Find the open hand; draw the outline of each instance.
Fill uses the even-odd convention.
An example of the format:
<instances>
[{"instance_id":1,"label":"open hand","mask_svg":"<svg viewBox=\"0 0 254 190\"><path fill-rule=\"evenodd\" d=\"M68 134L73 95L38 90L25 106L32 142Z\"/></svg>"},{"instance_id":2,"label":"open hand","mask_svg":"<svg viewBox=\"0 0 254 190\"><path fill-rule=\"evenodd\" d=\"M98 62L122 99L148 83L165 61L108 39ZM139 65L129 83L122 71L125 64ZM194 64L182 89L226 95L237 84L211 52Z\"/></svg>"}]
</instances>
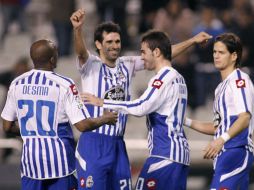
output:
<instances>
[{"instance_id":1,"label":"open hand","mask_svg":"<svg viewBox=\"0 0 254 190\"><path fill-rule=\"evenodd\" d=\"M219 138L215 140L211 142L210 142L204 150L204 159L214 159L218 154L221 150L224 144L224 140L221 138Z\"/></svg>"},{"instance_id":2,"label":"open hand","mask_svg":"<svg viewBox=\"0 0 254 190\"><path fill-rule=\"evenodd\" d=\"M102 107L103 105L103 99L97 97L89 93L81 93L81 96L80 94L82 101L83 99L84 104L91 104L95 106L99 106Z\"/></svg>"}]
</instances>

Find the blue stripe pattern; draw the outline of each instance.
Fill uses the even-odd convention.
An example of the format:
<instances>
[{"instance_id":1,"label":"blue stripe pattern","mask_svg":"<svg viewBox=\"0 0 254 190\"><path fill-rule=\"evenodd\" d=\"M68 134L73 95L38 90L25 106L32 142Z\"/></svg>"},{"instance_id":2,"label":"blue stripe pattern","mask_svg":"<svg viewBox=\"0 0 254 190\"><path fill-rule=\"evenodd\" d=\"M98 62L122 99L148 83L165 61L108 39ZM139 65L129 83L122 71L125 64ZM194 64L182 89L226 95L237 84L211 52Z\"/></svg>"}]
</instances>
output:
<instances>
[{"instance_id":1,"label":"blue stripe pattern","mask_svg":"<svg viewBox=\"0 0 254 190\"><path fill-rule=\"evenodd\" d=\"M74 140L72 130L71 128L68 128L68 134L62 138L56 131L57 136L52 137L50 136L45 137L37 135L38 136L26 136L22 139L24 139L21 162L21 171L22 175L32 178L36 179L40 179L57 178L65 176L73 172L75 170L73 160L75 159L74 152L75 150L70 145L74 144ZM72 80L61 76L57 74L46 71L33 70L28 73L24 74L24 77L17 80L14 85L16 85L16 90L24 89L23 88L24 85L42 85L47 87L51 86L54 88L49 88L49 90L54 89L56 94L60 95L61 91L60 85L64 84L73 84ZM32 123L37 121L37 110L38 109L34 108L34 115L25 125L35 125ZM61 102L59 97L48 97L48 101L55 101L56 109L60 106L59 102ZM57 125L56 128L50 130L58 130L59 126L67 125L66 123L61 123L58 125L57 121L53 121L54 125ZM38 125L36 125L31 129L35 134L39 134L38 129ZM40 99L36 97L34 103ZM82 110L84 116L86 111ZM54 161L54 165L50 164ZM21 97L24 98L25 94ZM48 114L54 114L53 112ZM67 120L64 118L64 122ZM29 99L32 97L28 97ZM40 108L44 111L44 109Z\"/></svg>"}]
</instances>

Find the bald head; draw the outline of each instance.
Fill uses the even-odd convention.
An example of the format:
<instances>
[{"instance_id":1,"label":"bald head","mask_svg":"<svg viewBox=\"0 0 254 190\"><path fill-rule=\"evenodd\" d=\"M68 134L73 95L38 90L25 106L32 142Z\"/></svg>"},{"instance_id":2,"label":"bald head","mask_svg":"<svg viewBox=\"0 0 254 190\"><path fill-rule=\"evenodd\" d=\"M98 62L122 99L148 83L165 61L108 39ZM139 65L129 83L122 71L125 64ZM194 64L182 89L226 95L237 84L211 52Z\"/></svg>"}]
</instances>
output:
<instances>
[{"instance_id":1,"label":"bald head","mask_svg":"<svg viewBox=\"0 0 254 190\"><path fill-rule=\"evenodd\" d=\"M53 69L56 67L57 57L57 51L56 47L52 41L46 40L42 39L44 40L39 40L33 43L30 49L30 55L36 69L37 68L46 68Z\"/></svg>"}]
</instances>

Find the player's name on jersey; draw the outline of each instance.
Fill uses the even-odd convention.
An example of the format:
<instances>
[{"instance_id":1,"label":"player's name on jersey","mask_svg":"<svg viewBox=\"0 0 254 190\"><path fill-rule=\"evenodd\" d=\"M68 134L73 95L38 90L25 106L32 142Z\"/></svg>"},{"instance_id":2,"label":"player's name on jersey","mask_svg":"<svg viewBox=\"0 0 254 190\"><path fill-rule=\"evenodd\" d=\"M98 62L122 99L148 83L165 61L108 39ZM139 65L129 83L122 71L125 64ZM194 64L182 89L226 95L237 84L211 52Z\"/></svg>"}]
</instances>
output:
<instances>
[{"instance_id":1,"label":"player's name on jersey","mask_svg":"<svg viewBox=\"0 0 254 190\"><path fill-rule=\"evenodd\" d=\"M37 86L31 85L24 85L23 88L23 94L34 95L48 96L49 89L50 88L45 86L41 86L35 85Z\"/></svg>"}]
</instances>

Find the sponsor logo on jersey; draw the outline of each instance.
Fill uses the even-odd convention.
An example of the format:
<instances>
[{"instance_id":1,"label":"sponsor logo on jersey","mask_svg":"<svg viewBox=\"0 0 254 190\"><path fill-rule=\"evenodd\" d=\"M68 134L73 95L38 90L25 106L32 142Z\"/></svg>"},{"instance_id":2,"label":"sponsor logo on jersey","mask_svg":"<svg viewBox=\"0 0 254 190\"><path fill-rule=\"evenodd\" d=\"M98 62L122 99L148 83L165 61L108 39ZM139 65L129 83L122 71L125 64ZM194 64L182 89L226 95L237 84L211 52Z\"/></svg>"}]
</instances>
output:
<instances>
[{"instance_id":1,"label":"sponsor logo on jersey","mask_svg":"<svg viewBox=\"0 0 254 190\"><path fill-rule=\"evenodd\" d=\"M156 184L157 186L156 181L155 179L148 179L146 183L147 188L150 190L155 190L156 188Z\"/></svg>"},{"instance_id":2,"label":"sponsor logo on jersey","mask_svg":"<svg viewBox=\"0 0 254 190\"><path fill-rule=\"evenodd\" d=\"M73 85L70 85L71 90L73 94L73 95L77 95L78 93L77 86L76 88L75 84L71 84Z\"/></svg>"},{"instance_id":3,"label":"sponsor logo on jersey","mask_svg":"<svg viewBox=\"0 0 254 190\"><path fill-rule=\"evenodd\" d=\"M123 101L125 100L125 96L124 89L122 87L118 86L114 87L112 87L112 88L105 92L104 97L104 99L114 100Z\"/></svg>"},{"instance_id":4,"label":"sponsor logo on jersey","mask_svg":"<svg viewBox=\"0 0 254 190\"><path fill-rule=\"evenodd\" d=\"M88 176L86 182L86 186L87 188L91 188L92 187L94 183L93 178L92 176Z\"/></svg>"},{"instance_id":5,"label":"sponsor logo on jersey","mask_svg":"<svg viewBox=\"0 0 254 190\"><path fill-rule=\"evenodd\" d=\"M157 79L155 79L152 85L152 87L159 89L162 85L163 83L161 80Z\"/></svg>"},{"instance_id":6,"label":"sponsor logo on jersey","mask_svg":"<svg viewBox=\"0 0 254 190\"><path fill-rule=\"evenodd\" d=\"M238 79L240 80L236 80L236 84L237 88L242 88L246 87L245 82L245 80L243 79Z\"/></svg>"},{"instance_id":7,"label":"sponsor logo on jersey","mask_svg":"<svg viewBox=\"0 0 254 190\"><path fill-rule=\"evenodd\" d=\"M85 178L81 177L80 180L80 186L83 188L85 188L86 183L85 182Z\"/></svg>"}]
</instances>

